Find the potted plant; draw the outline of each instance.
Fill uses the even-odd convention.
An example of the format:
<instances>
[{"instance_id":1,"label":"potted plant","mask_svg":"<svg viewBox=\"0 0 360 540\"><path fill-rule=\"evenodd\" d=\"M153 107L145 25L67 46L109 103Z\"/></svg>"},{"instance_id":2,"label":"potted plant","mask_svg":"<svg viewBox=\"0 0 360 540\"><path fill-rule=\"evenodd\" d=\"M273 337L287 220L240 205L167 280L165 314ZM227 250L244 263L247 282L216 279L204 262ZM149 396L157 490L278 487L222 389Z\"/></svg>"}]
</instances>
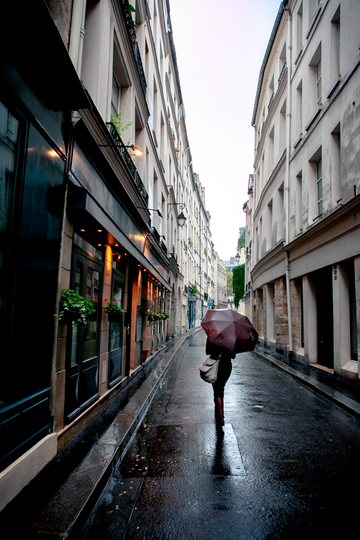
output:
<instances>
[{"instance_id":1,"label":"potted plant","mask_svg":"<svg viewBox=\"0 0 360 540\"><path fill-rule=\"evenodd\" d=\"M109 322L118 322L121 318L121 317L124 312L124 311L118 304L118 303L111 300L105 299L106 306L105 309L105 313L107 313Z\"/></svg>"},{"instance_id":2,"label":"potted plant","mask_svg":"<svg viewBox=\"0 0 360 540\"><path fill-rule=\"evenodd\" d=\"M196 295L198 291L197 286L195 284L191 284L189 287L189 291L191 295L192 294Z\"/></svg>"},{"instance_id":3,"label":"potted plant","mask_svg":"<svg viewBox=\"0 0 360 540\"><path fill-rule=\"evenodd\" d=\"M148 313L148 320L153 322L159 320L159 315L157 311L149 310Z\"/></svg>"},{"instance_id":4,"label":"potted plant","mask_svg":"<svg viewBox=\"0 0 360 540\"><path fill-rule=\"evenodd\" d=\"M93 302L89 301L71 289L63 289L60 300L60 311L58 317L59 320L64 319L64 322L68 323L72 322L72 326L76 326L79 324L87 324L89 318L97 312Z\"/></svg>"}]
</instances>

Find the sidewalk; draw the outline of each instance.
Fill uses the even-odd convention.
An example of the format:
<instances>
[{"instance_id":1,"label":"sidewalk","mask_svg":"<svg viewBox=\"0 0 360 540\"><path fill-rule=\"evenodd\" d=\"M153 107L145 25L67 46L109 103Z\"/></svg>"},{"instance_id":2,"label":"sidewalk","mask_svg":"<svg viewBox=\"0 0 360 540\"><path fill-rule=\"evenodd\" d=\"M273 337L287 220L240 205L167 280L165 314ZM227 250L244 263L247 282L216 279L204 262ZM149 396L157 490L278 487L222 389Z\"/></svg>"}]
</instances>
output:
<instances>
[{"instance_id":1,"label":"sidewalk","mask_svg":"<svg viewBox=\"0 0 360 540\"><path fill-rule=\"evenodd\" d=\"M114 398L116 412L111 411L111 403L100 419L95 418L91 427L81 433L76 444L70 445L47 466L45 471L20 494L0 515L0 526L11 535L16 531L22 533L24 537L38 539L42 538L59 540L71 538L76 539L91 513L117 462L122 455L131 437L141 422L172 361L183 344L197 332L199 328L171 339L155 357L150 359L136 372L132 374L132 379L126 387L119 392L119 398ZM106 416L113 412L114 419L110 424ZM31 524L36 515L36 523ZM84 452L81 442L86 447Z\"/></svg>"},{"instance_id":2,"label":"sidewalk","mask_svg":"<svg viewBox=\"0 0 360 540\"><path fill-rule=\"evenodd\" d=\"M313 367L307 365L275 353L271 353L267 349L257 346L254 352L260 357L277 368L280 369L328 399L347 412L359 419L360 419L360 387L355 383L351 383Z\"/></svg>"}]
</instances>

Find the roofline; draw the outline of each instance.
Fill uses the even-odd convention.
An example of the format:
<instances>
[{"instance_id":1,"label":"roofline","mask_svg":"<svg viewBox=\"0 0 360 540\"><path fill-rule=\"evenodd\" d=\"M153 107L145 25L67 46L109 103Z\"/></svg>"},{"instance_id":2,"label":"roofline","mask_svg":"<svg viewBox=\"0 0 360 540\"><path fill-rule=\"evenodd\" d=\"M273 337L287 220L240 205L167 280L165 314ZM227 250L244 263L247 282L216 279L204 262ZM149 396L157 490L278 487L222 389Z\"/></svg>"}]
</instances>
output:
<instances>
[{"instance_id":1,"label":"roofline","mask_svg":"<svg viewBox=\"0 0 360 540\"><path fill-rule=\"evenodd\" d=\"M272 47L274 43L275 39L280 23L284 9L288 2L288 0L283 0L280 5L268 44L263 61L261 67L258 82L255 100L252 118L251 124L254 128L255 124L255 121L259 103L259 99L265 71L269 58Z\"/></svg>"}]
</instances>

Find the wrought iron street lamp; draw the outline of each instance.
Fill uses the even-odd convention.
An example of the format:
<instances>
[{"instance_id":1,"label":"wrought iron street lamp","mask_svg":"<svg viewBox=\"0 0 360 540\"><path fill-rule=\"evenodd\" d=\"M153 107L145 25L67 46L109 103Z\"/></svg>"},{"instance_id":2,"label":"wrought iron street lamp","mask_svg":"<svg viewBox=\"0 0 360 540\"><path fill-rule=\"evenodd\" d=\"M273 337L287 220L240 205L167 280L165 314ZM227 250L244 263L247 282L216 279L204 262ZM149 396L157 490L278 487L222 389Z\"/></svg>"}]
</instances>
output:
<instances>
[{"instance_id":1,"label":"wrought iron street lamp","mask_svg":"<svg viewBox=\"0 0 360 540\"><path fill-rule=\"evenodd\" d=\"M169 206L180 206L180 211L181 211L177 217L178 226L182 228L185 224L186 220L186 218L182 210L187 207L186 206L184 203L168 203L167 206L168 208L167 217L169 217L170 209L169 211Z\"/></svg>"}]
</instances>

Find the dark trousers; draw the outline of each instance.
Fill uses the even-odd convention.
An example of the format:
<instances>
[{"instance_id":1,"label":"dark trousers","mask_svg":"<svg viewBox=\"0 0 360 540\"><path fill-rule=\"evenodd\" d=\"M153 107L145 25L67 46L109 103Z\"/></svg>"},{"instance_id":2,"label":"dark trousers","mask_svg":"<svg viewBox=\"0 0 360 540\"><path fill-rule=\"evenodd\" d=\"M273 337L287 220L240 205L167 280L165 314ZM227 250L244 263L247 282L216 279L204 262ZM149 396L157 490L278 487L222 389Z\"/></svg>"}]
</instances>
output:
<instances>
[{"instance_id":1,"label":"dark trousers","mask_svg":"<svg viewBox=\"0 0 360 540\"><path fill-rule=\"evenodd\" d=\"M230 376L232 369L232 363L230 358L222 358L219 363L218 373L217 380L213 385L214 398L224 398L224 390L226 383Z\"/></svg>"}]
</instances>

